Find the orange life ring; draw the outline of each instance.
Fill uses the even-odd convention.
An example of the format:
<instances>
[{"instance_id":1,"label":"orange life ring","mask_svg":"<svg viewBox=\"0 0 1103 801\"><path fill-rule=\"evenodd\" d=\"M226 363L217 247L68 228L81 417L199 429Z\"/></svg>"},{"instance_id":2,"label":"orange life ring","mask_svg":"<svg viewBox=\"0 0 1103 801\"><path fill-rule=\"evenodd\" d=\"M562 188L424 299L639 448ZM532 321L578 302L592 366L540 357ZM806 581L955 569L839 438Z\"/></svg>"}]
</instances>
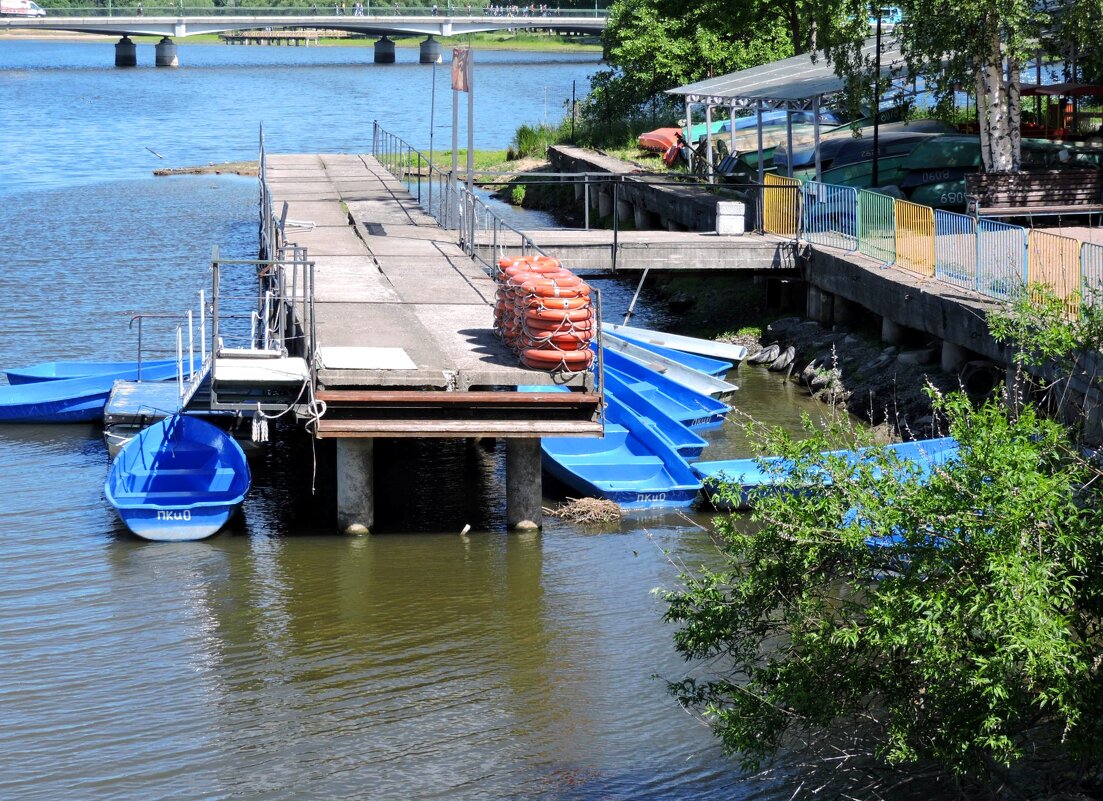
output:
<instances>
[{"instance_id":1,"label":"orange life ring","mask_svg":"<svg viewBox=\"0 0 1103 801\"><path fill-rule=\"evenodd\" d=\"M590 287L583 282L575 286L560 286L550 279L539 279L537 280L527 281L522 285L522 289L529 294L539 297L564 298L585 297L590 294Z\"/></svg>"},{"instance_id":2,"label":"orange life ring","mask_svg":"<svg viewBox=\"0 0 1103 801\"><path fill-rule=\"evenodd\" d=\"M574 323L588 321L593 319L593 313L591 308L585 307L573 309L551 309L544 307L531 307L526 310L524 315L526 322L536 321L559 322L565 321Z\"/></svg>"},{"instance_id":3,"label":"orange life ring","mask_svg":"<svg viewBox=\"0 0 1103 801\"><path fill-rule=\"evenodd\" d=\"M526 296L521 299L526 309L566 311L585 309L592 309L592 304L589 296L565 297L556 298L533 296Z\"/></svg>"},{"instance_id":4,"label":"orange life ring","mask_svg":"<svg viewBox=\"0 0 1103 801\"><path fill-rule=\"evenodd\" d=\"M575 372L587 369L593 361L593 351L589 349L572 351L532 349L524 349L521 354L521 362L525 365L536 369L549 370L554 370L558 369Z\"/></svg>"}]
</instances>

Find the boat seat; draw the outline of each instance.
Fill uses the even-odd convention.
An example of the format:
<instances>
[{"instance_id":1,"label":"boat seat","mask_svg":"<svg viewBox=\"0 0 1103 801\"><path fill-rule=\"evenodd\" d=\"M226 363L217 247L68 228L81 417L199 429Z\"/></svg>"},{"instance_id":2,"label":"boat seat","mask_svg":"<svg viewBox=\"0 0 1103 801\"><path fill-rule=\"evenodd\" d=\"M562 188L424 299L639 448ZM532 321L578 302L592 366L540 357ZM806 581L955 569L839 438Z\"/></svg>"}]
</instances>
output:
<instances>
[{"instance_id":1,"label":"boat seat","mask_svg":"<svg viewBox=\"0 0 1103 801\"><path fill-rule=\"evenodd\" d=\"M194 497L198 494L210 492L224 492L232 487L237 472L231 468L217 468L213 472L208 469L181 468L179 469L157 469L153 471L140 470L130 471L125 480L129 486L140 488L126 491L126 495L131 496L136 495L187 494ZM158 485L175 485L181 480L186 480L190 478L200 479L194 483L194 487L181 490L161 490Z\"/></svg>"}]
</instances>

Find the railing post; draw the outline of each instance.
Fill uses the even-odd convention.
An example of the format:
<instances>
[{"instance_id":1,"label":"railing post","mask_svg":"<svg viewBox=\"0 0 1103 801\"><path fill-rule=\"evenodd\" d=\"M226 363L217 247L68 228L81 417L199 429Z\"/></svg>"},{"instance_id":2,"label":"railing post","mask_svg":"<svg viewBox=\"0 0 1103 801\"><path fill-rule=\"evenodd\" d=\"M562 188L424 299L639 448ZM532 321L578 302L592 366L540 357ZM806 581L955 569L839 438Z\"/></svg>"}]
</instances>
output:
<instances>
[{"instance_id":1,"label":"railing post","mask_svg":"<svg viewBox=\"0 0 1103 801\"><path fill-rule=\"evenodd\" d=\"M619 181L613 180L613 235L611 259L611 269L614 274L617 272L617 259L619 247L619 224L618 201L618 191Z\"/></svg>"},{"instance_id":2,"label":"railing post","mask_svg":"<svg viewBox=\"0 0 1103 801\"><path fill-rule=\"evenodd\" d=\"M374 158L378 156L378 142L379 126L377 120L373 120L372 154Z\"/></svg>"},{"instance_id":3,"label":"railing post","mask_svg":"<svg viewBox=\"0 0 1103 801\"><path fill-rule=\"evenodd\" d=\"M190 308L187 313L187 319L189 335L189 375L195 374L194 355L193 315Z\"/></svg>"},{"instance_id":4,"label":"railing post","mask_svg":"<svg viewBox=\"0 0 1103 801\"><path fill-rule=\"evenodd\" d=\"M590 230L590 178L589 174L584 174L583 178L584 184L584 230Z\"/></svg>"},{"instance_id":5,"label":"railing post","mask_svg":"<svg viewBox=\"0 0 1103 801\"><path fill-rule=\"evenodd\" d=\"M200 288L200 329L201 351L201 364L205 364L207 352L206 329L205 294L205 290Z\"/></svg>"}]
</instances>

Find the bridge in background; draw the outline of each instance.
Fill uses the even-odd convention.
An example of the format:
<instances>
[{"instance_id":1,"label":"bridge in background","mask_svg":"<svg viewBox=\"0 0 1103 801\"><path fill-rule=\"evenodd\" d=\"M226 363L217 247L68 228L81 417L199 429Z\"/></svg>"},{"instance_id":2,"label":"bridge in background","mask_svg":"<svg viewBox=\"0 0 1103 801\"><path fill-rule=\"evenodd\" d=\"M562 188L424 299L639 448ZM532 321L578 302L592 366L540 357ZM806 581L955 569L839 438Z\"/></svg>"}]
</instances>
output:
<instances>
[{"instance_id":1,"label":"bridge in background","mask_svg":"<svg viewBox=\"0 0 1103 801\"><path fill-rule=\"evenodd\" d=\"M320 13L316 4L308 8L255 9L256 13L245 14L241 8L151 8L148 14L137 15L132 8L120 9L101 8L67 9L73 16L7 17L0 20L0 30L61 31L121 36L115 55L115 66L135 66L137 62L135 45L129 36L150 35L163 37L156 47L156 66L179 66L175 38L242 30L304 28L315 30L332 30L380 37L375 44L374 61L378 63L394 63L394 43L389 37L399 35L425 36L420 53L421 64L440 61L441 48L435 37L510 30L546 30L560 33L599 34L607 23L606 9L550 9L542 13L493 14L480 7L472 13L460 14L457 9L435 15L422 8L395 8L384 15L369 5L364 15ZM323 3L327 13L337 7Z\"/></svg>"}]
</instances>

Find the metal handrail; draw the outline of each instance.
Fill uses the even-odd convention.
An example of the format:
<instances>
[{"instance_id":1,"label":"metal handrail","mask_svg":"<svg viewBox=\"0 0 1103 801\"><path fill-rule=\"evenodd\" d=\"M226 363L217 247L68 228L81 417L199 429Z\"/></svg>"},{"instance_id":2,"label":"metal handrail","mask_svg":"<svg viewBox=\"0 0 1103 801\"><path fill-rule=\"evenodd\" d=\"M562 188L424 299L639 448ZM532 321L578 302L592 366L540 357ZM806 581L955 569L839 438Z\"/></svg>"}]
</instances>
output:
<instances>
[{"instance_id":1,"label":"metal handrail","mask_svg":"<svg viewBox=\"0 0 1103 801\"><path fill-rule=\"evenodd\" d=\"M112 4L101 6L47 9L47 20L95 18L134 18L149 22L159 17L221 18L230 17L300 17L328 22L337 19L348 22L350 26L378 19L391 19L405 17L412 21L440 21L457 18L465 20L493 20L508 19L517 21L568 18L580 18L602 19L608 17L608 9L594 2L580 4L575 8L563 7L566 3L557 3L558 8L549 8L546 13L525 15L483 13L498 4L488 3L471 4L471 12L467 11L468 3L454 2L451 10L440 9L437 15L432 14L433 2L415 3L405 2L401 6L378 1L373 9L370 0L365 3L364 15L355 16L350 7L337 14L334 2L324 2L293 7L190 6L172 3L142 4L140 12L136 2L128 2L124 5Z\"/></svg>"}]
</instances>

